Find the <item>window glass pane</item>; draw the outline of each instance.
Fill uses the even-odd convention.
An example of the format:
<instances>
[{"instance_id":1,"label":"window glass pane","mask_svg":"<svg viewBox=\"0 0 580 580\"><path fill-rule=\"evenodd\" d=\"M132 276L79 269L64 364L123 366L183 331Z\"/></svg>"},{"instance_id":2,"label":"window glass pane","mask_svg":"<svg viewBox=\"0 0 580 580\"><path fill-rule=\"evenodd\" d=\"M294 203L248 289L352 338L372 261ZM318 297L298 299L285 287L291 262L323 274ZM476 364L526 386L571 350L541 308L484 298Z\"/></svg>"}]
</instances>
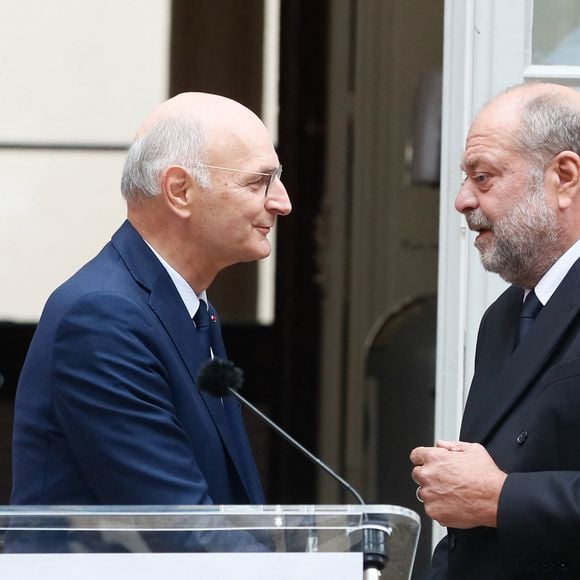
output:
<instances>
[{"instance_id":1,"label":"window glass pane","mask_svg":"<svg viewBox=\"0 0 580 580\"><path fill-rule=\"evenodd\" d=\"M535 0L533 12L532 65L575 65L580 66L580 2L576 0Z\"/></svg>"}]
</instances>

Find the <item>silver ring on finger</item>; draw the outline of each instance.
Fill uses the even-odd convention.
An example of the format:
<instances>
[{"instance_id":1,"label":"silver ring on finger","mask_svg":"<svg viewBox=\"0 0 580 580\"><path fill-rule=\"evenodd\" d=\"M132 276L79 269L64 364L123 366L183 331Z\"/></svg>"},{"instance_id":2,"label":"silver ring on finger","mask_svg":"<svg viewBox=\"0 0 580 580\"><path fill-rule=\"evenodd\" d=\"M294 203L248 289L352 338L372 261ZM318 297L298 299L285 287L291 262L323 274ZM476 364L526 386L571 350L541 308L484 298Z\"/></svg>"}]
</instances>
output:
<instances>
[{"instance_id":1,"label":"silver ring on finger","mask_svg":"<svg viewBox=\"0 0 580 580\"><path fill-rule=\"evenodd\" d=\"M420 490L421 492L422 487L420 484L416 489L416 497L419 502L424 503L424 501L421 497L420 494Z\"/></svg>"}]
</instances>

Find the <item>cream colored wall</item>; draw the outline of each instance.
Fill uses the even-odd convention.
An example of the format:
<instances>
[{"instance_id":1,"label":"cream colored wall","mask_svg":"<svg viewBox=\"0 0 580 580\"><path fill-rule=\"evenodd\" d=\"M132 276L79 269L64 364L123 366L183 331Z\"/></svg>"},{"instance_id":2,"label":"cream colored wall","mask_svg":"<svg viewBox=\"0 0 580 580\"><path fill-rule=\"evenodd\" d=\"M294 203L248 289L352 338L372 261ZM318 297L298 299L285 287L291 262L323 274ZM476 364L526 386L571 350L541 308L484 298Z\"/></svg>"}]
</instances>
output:
<instances>
[{"instance_id":1,"label":"cream colored wall","mask_svg":"<svg viewBox=\"0 0 580 580\"><path fill-rule=\"evenodd\" d=\"M168 92L170 0L17 0L0 0L0 136L0 320L36 321L49 293L88 259L93 256L123 220L125 211L119 190L120 175L125 155L123 149L130 141L140 121L154 105L165 98ZM55 144L63 149L41 148ZM75 151L77 145L89 148Z\"/></svg>"},{"instance_id":2,"label":"cream colored wall","mask_svg":"<svg viewBox=\"0 0 580 580\"><path fill-rule=\"evenodd\" d=\"M23 321L33 322L37 320L48 294L98 251L124 218L124 205L119 194L118 179L124 160L124 153L20 151L7 150L0 153L0 266L2 273L0 288L0 320Z\"/></svg>"}]
</instances>

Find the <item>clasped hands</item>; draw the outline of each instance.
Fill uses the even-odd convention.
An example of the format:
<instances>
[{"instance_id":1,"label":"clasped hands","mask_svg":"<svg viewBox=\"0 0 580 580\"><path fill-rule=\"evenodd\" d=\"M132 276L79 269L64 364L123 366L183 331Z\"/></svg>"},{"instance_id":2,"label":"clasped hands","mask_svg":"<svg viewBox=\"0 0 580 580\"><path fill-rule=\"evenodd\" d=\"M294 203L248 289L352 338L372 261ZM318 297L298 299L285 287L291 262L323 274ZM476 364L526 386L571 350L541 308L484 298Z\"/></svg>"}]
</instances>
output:
<instances>
[{"instance_id":1,"label":"clasped hands","mask_svg":"<svg viewBox=\"0 0 580 580\"><path fill-rule=\"evenodd\" d=\"M444 526L459 528L470 528L480 526L496 527L499 497L507 474L500 470L482 445L457 441L438 441L435 447L417 447L411 452L410 459L415 466L412 471L412 478L420 487L417 496L424 504L426 514Z\"/></svg>"}]
</instances>

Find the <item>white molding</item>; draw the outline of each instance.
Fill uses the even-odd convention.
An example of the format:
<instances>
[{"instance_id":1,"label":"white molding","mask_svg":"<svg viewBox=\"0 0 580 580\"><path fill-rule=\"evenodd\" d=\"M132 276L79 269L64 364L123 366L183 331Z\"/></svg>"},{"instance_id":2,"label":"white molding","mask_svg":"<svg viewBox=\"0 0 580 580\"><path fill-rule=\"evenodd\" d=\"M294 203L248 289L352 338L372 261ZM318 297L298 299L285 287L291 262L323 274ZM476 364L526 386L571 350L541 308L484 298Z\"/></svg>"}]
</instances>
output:
<instances>
[{"instance_id":1,"label":"white molding","mask_svg":"<svg viewBox=\"0 0 580 580\"><path fill-rule=\"evenodd\" d=\"M447 0L445 10L441 183L438 329L437 380L435 438L453 438L457 436L461 417L461 411L473 371L473 358L479 322L485 309L505 287L505 283L496 275L486 273L481 266L478 253L473 246L473 237L466 227L463 219L454 209L453 202L462 180L459 166L466 134L473 116L489 98L511 85L522 81L526 58L529 18L529 0L513 0L509 3L498 0Z\"/></svg>"},{"instance_id":2,"label":"white molding","mask_svg":"<svg viewBox=\"0 0 580 580\"><path fill-rule=\"evenodd\" d=\"M521 82L529 54L530 0L447 0L445 7L441 174L440 238L438 304L435 439L454 439L458 437L463 407L473 372L475 346L480 319L485 309L505 287L505 283L495 275L486 273L480 264L478 253L473 246L473 237L462 218L453 207L454 198L461 185L462 176L459 167L465 139L472 117L488 99L508 86ZM435 523L433 538L435 544L444 533Z\"/></svg>"},{"instance_id":3,"label":"white molding","mask_svg":"<svg viewBox=\"0 0 580 580\"><path fill-rule=\"evenodd\" d=\"M556 82L570 86L575 86L580 84L580 66L556 65L529 65L524 71L523 75L526 80L539 80L549 82Z\"/></svg>"}]
</instances>

